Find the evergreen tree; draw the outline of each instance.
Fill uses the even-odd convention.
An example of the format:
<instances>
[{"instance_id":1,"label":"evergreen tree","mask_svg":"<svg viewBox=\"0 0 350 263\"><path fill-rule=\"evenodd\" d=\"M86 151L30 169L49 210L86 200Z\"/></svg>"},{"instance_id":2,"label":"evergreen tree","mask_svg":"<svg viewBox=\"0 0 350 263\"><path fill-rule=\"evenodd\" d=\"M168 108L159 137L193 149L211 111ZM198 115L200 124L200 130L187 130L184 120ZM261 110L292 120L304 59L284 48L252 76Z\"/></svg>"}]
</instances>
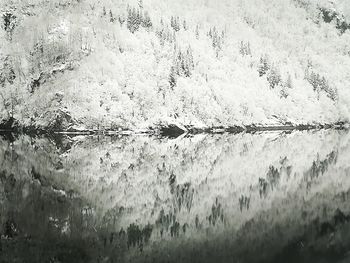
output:
<instances>
[{"instance_id":1,"label":"evergreen tree","mask_svg":"<svg viewBox=\"0 0 350 263\"><path fill-rule=\"evenodd\" d=\"M170 70L169 81L170 87L173 89L176 85L176 74L177 76L176 70L174 66L175 65L173 65Z\"/></svg>"},{"instance_id":2,"label":"evergreen tree","mask_svg":"<svg viewBox=\"0 0 350 263\"><path fill-rule=\"evenodd\" d=\"M14 70L12 66L12 62L9 56L6 56L4 60L3 61L3 66L1 70L0 71L0 86L5 86L6 82L12 85L16 77Z\"/></svg>"},{"instance_id":3,"label":"evergreen tree","mask_svg":"<svg viewBox=\"0 0 350 263\"><path fill-rule=\"evenodd\" d=\"M9 12L5 12L2 16L3 20L2 28L6 31L8 39L11 41L12 39L13 32L16 26L17 17L13 14Z\"/></svg>"},{"instance_id":4,"label":"evergreen tree","mask_svg":"<svg viewBox=\"0 0 350 263\"><path fill-rule=\"evenodd\" d=\"M195 33L197 41L199 38L199 25L197 24Z\"/></svg>"},{"instance_id":5,"label":"evergreen tree","mask_svg":"<svg viewBox=\"0 0 350 263\"><path fill-rule=\"evenodd\" d=\"M175 26L175 21L173 16L171 16L171 27L174 28Z\"/></svg>"},{"instance_id":6,"label":"evergreen tree","mask_svg":"<svg viewBox=\"0 0 350 263\"><path fill-rule=\"evenodd\" d=\"M141 15L139 11L135 11L137 10L134 8L131 10L132 9L128 9L127 26L127 27L132 33L136 32L139 28L141 23Z\"/></svg>"},{"instance_id":7,"label":"evergreen tree","mask_svg":"<svg viewBox=\"0 0 350 263\"><path fill-rule=\"evenodd\" d=\"M176 63L176 72L178 76L179 74L179 76L183 74L184 70L183 69L184 65L183 67L183 56L181 50L179 50L178 53Z\"/></svg>"},{"instance_id":8,"label":"evergreen tree","mask_svg":"<svg viewBox=\"0 0 350 263\"><path fill-rule=\"evenodd\" d=\"M189 69L191 72L194 68L194 63L192 49L190 45L187 50L187 56Z\"/></svg>"},{"instance_id":9,"label":"evergreen tree","mask_svg":"<svg viewBox=\"0 0 350 263\"><path fill-rule=\"evenodd\" d=\"M142 22L143 18L143 16L139 8L136 12L136 20L137 28L139 28Z\"/></svg>"},{"instance_id":10,"label":"evergreen tree","mask_svg":"<svg viewBox=\"0 0 350 263\"><path fill-rule=\"evenodd\" d=\"M156 31L156 34L160 40L160 44L163 46L165 42L166 36L165 31L164 33L164 28L161 29Z\"/></svg>"},{"instance_id":11,"label":"evergreen tree","mask_svg":"<svg viewBox=\"0 0 350 263\"><path fill-rule=\"evenodd\" d=\"M188 29L187 26L186 20L183 20L183 26L184 30L187 30Z\"/></svg>"},{"instance_id":12,"label":"evergreen tree","mask_svg":"<svg viewBox=\"0 0 350 263\"><path fill-rule=\"evenodd\" d=\"M267 73L270 68L268 58L265 54L265 56L261 56L260 59L259 63L258 68L259 77L261 77Z\"/></svg>"},{"instance_id":13,"label":"evergreen tree","mask_svg":"<svg viewBox=\"0 0 350 263\"><path fill-rule=\"evenodd\" d=\"M2 61L2 68L0 65L0 96L2 97L4 105L8 115L9 116L13 117L15 104L16 104L16 96L14 96L13 90L14 86L13 85L16 78L16 74L13 67L13 63L12 59L8 56L6 56ZM5 99L2 92L4 90L9 90L10 92L10 97L9 99ZM1 62L1 57L0 60Z\"/></svg>"},{"instance_id":14,"label":"evergreen tree","mask_svg":"<svg viewBox=\"0 0 350 263\"><path fill-rule=\"evenodd\" d=\"M173 17L172 15L171 20L171 26L176 32L180 30L180 26L179 17Z\"/></svg>"},{"instance_id":15,"label":"evergreen tree","mask_svg":"<svg viewBox=\"0 0 350 263\"><path fill-rule=\"evenodd\" d=\"M242 56L251 55L250 43L248 42L246 43L242 41L241 40L240 45L239 51Z\"/></svg>"},{"instance_id":16,"label":"evergreen tree","mask_svg":"<svg viewBox=\"0 0 350 263\"><path fill-rule=\"evenodd\" d=\"M307 67L305 78L310 83L313 88L313 90L319 94L320 91L324 91L327 95L328 97L334 101L338 99L338 93L336 89L331 87L329 83L324 76L322 76L318 73L313 72L311 69L312 69L312 65L308 65L308 69Z\"/></svg>"},{"instance_id":17,"label":"evergreen tree","mask_svg":"<svg viewBox=\"0 0 350 263\"><path fill-rule=\"evenodd\" d=\"M112 10L109 10L110 23L111 22L112 24L115 20L115 18L113 16Z\"/></svg>"},{"instance_id":18,"label":"evergreen tree","mask_svg":"<svg viewBox=\"0 0 350 263\"><path fill-rule=\"evenodd\" d=\"M212 45L214 49L219 46L219 40L216 28L215 26L211 32L212 44Z\"/></svg>"},{"instance_id":19,"label":"evergreen tree","mask_svg":"<svg viewBox=\"0 0 350 263\"><path fill-rule=\"evenodd\" d=\"M148 29L152 27L152 23L149 15L147 11L145 11L144 14L142 21L142 24L141 24L144 28L148 28Z\"/></svg>"},{"instance_id":20,"label":"evergreen tree","mask_svg":"<svg viewBox=\"0 0 350 263\"><path fill-rule=\"evenodd\" d=\"M133 14L131 9L129 7L127 11L128 12L127 19L127 27L129 30L129 31L133 33L134 32L133 25Z\"/></svg>"},{"instance_id":21,"label":"evergreen tree","mask_svg":"<svg viewBox=\"0 0 350 263\"><path fill-rule=\"evenodd\" d=\"M289 95L286 89L287 88L283 86L280 91L280 97L283 98L287 98Z\"/></svg>"},{"instance_id":22,"label":"evergreen tree","mask_svg":"<svg viewBox=\"0 0 350 263\"><path fill-rule=\"evenodd\" d=\"M180 29L180 20L178 16L175 21L176 21L175 25L176 25L175 31L179 31Z\"/></svg>"},{"instance_id":23,"label":"evergreen tree","mask_svg":"<svg viewBox=\"0 0 350 263\"><path fill-rule=\"evenodd\" d=\"M279 70L274 66L268 71L267 78L267 79L269 83L271 88L273 89L280 85L282 82L281 76Z\"/></svg>"},{"instance_id":24,"label":"evergreen tree","mask_svg":"<svg viewBox=\"0 0 350 263\"><path fill-rule=\"evenodd\" d=\"M143 0L139 0L138 5L140 9L143 9Z\"/></svg>"}]
</instances>

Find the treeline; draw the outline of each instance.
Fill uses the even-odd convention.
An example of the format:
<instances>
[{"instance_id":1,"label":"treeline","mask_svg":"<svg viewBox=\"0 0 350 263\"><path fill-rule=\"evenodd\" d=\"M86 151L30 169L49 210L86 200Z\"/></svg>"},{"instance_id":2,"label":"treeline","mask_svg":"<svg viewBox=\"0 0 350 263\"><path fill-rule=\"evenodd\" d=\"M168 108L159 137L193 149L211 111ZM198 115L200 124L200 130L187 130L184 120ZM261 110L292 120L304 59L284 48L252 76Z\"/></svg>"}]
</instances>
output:
<instances>
[{"instance_id":1,"label":"treeline","mask_svg":"<svg viewBox=\"0 0 350 263\"><path fill-rule=\"evenodd\" d=\"M220 32L222 33L219 33L215 26L211 28L210 28L207 34L211 41L212 47L215 51L216 53L216 57L220 56L219 55L219 53L222 49L224 41L225 36L225 32L223 31Z\"/></svg>"},{"instance_id":2,"label":"treeline","mask_svg":"<svg viewBox=\"0 0 350 263\"><path fill-rule=\"evenodd\" d=\"M305 71L305 78L311 85L312 86L314 91L317 92L318 96L321 91L325 92L328 97L334 101L338 99L338 94L337 89L331 87L328 80L325 77L314 71L312 63L309 61L307 67Z\"/></svg>"},{"instance_id":3,"label":"treeline","mask_svg":"<svg viewBox=\"0 0 350 263\"><path fill-rule=\"evenodd\" d=\"M289 95L287 90L293 88L293 83L292 76L288 73L284 80L282 76L278 64L272 62L268 55L264 54L265 55L261 55L259 61L257 65L257 71L260 77L265 77L271 89L280 88L280 96L286 99ZM314 92L316 92L319 99L320 92L324 92L331 100L336 101L338 98L338 93L336 88L332 86L326 78L314 70L311 62L309 60L307 67L305 71L304 79L312 86ZM252 54L250 43L248 42L240 41L239 52L242 56L251 56Z\"/></svg>"},{"instance_id":4,"label":"treeline","mask_svg":"<svg viewBox=\"0 0 350 263\"><path fill-rule=\"evenodd\" d=\"M171 88L173 88L176 86L177 78L180 76L186 77L190 77L194 68L193 56L191 47L189 46L184 52L180 49L176 51L174 56L172 65L170 70L169 79L169 83Z\"/></svg>"},{"instance_id":5,"label":"treeline","mask_svg":"<svg viewBox=\"0 0 350 263\"><path fill-rule=\"evenodd\" d=\"M260 58L257 69L260 78L261 77L266 77L267 80L271 89L274 89L278 87L280 88L280 96L283 98L287 98L289 95L287 90L293 88L292 84L292 80L290 74L288 74L288 78L284 81L277 65L270 61L269 56L266 54L262 55ZM249 47L249 51L250 53L250 49Z\"/></svg>"},{"instance_id":6,"label":"treeline","mask_svg":"<svg viewBox=\"0 0 350 263\"><path fill-rule=\"evenodd\" d=\"M118 20L121 26L126 22L126 25L128 29L131 33L135 33L137 31L142 27L146 29L146 30L150 30L153 26L151 19L149 15L148 11L144 10L142 0L140 0L138 6L139 7L131 7L129 4L127 7L126 17L124 14L120 14L117 16L113 13L111 9L110 9L108 13L105 7L103 7L102 16L103 17L108 17L109 21L113 23Z\"/></svg>"}]
</instances>

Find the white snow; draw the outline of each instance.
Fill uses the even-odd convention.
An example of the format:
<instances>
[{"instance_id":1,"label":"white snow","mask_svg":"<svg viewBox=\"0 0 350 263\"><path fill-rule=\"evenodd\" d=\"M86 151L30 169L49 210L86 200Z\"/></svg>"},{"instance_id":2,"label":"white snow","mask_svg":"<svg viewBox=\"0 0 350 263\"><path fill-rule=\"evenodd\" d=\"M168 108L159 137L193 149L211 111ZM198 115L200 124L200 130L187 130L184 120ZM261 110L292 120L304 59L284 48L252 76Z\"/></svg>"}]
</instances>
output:
<instances>
[{"instance_id":1,"label":"white snow","mask_svg":"<svg viewBox=\"0 0 350 263\"><path fill-rule=\"evenodd\" d=\"M47 112L65 108L79 129L117 129L121 127L134 130L142 130L160 125L175 124L181 126L207 127L257 124L262 125L333 123L350 119L350 29L341 35L334 25L315 20L316 8L301 8L294 1L256 0L247 3L243 1L164 1L145 0L143 9L149 12L154 27L148 30L141 28L133 34L128 30L125 21L122 26L117 19L127 16L127 5L125 1L71 1L59 2L33 0L34 8L27 5L28 0L15 2L5 1L4 10L17 7L14 12L20 19L13 33L12 42L7 38L3 29L0 34L0 60L8 55L12 56L12 65L17 77L12 85L6 82L0 98L0 119L7 119L11 114L25 125L31 124L31 117L36 125L45 127L50 121ZM171 89L169 81L170 70L177 52L186 50L190 46L192 51L194 67L190 77L179 76L175 87ZM28 92L28 81L41 72L50 72L58 66L51 60L59 55L64 56L66 65L73 65L73 70L62 67L63 73L46 76L46 80L32 94ZM304 76L309 64L312 72L328 80L330 89L338 91L338 97L334 102L324 91L316 92ZM267 55L270 65L280 72L282 83L271 89L266 75L259 77L258 70L260 58ZM187 30L182 28L176 34L170 26L170 16L179 16L180 21L186 20ZM215 27L221 39L220 48L213 48L212 39L206 34ZM43 43L43 55L33 58L29 55L36 43ZM334 1L335 8L348 17L348 6L345 1ZM172 38L175 34L176 42L171 43L160 39L156 34L163 29ZM240 54L241 43L250 45L250 55ZM28 16L20 12L27 9L34 10L35 16ZM62 101L55 101L54 94L59 93L64 95ZM113 24L109 20L109 9L117 20ZM291 82L290 88L284 87L289 75ZM137 7L137 1L129 1L130 7ZM329 5L324 1L319 0L318 5ZM103 16L103 6L108 13ZM280 97L285 92L289 97ZM49 12L47 19L42 19Z\"/></svg>"}]
</instances>

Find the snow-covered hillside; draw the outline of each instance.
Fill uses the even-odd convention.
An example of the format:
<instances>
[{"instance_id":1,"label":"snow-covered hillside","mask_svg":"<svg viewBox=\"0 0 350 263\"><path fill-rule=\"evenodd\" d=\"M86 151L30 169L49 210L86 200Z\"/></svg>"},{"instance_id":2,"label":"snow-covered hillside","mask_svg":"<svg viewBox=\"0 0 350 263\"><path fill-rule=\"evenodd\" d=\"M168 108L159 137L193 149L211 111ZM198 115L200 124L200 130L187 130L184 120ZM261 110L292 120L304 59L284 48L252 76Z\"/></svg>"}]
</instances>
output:
<instances>
[{"instance_id":1,"label":"snow-covered hillside","mask_svg":"<svg viewBox=\"0 0 350 263\"><path fill-rule=\"evenodd\" d=\"M350 21L349 8L345 1L273 0L233 1L193 0L145 0L141 1L83 0L0 0L1 19L0 42L0 119L4 121L14 118L19 125L60 130L69 128L84 129L142 129L167 125L203 127L245 125L320 124L350 120Z\"/></svg>"}]
</instances>

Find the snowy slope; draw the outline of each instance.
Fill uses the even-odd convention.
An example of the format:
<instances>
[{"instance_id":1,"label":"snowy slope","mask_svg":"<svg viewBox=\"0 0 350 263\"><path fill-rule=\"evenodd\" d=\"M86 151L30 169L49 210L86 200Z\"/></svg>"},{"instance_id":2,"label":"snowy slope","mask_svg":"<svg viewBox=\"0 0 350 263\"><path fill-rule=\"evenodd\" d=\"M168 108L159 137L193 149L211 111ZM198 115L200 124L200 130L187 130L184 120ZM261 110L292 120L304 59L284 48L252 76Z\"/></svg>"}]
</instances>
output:
<instances>
[{"instance_id":1,"label":"snowy slope","mask_svg":"<svg viewBox=\"0 0 350 263\"><path fill-rule=\"evenodd\" d=\"M244 125L258 124L263 125L332 123L349 120L350 110L350 29L341 33L334 22L326 23L317 7L332 8L348 20L348 9L345 1L337 1L332 5L325 1L311 2L305 0L271 1L222 1L198 0L188 1L152 0L136 1L86 0L44 1L32 0L20 1L2 0L1 11L9 23L0 33L0 51L2 83L0 106L0 119L5 120L13 116L21 125L57 129L66 129L72 126L82 129L141 129L171 124L201 127ZM141 12L143 21L148 17L147 24L138 25L132 18Z\"/></svg>"}]
</instances>

